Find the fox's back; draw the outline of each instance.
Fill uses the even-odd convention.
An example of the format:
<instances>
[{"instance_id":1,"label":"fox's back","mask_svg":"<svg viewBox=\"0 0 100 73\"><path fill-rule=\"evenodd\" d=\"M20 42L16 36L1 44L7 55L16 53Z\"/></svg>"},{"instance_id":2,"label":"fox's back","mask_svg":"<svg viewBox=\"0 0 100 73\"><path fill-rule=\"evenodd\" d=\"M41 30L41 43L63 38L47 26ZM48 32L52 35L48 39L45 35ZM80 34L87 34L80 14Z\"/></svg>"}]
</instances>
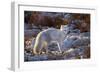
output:
<instances>
[{"instance_id":1,"label":"fox's back","mask_svg":"<svg viewBox=\"0 0 100 73\"><path fill-rule=\"evenodd\" d=\"M54 41L58 41L59 42L63 40L64 38L64 33L58 29L53 28L49 28L49 29L43 31L38 34L42 37L42 39L48 42Z\"/></svg>"}]
</instances>

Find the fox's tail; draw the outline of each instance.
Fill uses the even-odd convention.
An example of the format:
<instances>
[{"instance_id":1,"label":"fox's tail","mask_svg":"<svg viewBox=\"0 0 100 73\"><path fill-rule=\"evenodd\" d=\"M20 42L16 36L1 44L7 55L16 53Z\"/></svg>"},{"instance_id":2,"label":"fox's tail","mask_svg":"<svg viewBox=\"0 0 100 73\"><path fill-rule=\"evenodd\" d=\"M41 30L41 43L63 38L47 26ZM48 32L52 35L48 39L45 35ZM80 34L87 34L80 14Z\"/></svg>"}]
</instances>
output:
<instances>
[{"instance_id":1,"label":"fox's tail","mask_svg":"<svg viewBox=\"0 0 100 73\"><path fill-rule=\"evenodd\" d=\"M33 50L33 54L40 54L41 50L43 47L43 42L42 38L41 33L39 33L36 38Z\"/></svg>"}]
</instances>

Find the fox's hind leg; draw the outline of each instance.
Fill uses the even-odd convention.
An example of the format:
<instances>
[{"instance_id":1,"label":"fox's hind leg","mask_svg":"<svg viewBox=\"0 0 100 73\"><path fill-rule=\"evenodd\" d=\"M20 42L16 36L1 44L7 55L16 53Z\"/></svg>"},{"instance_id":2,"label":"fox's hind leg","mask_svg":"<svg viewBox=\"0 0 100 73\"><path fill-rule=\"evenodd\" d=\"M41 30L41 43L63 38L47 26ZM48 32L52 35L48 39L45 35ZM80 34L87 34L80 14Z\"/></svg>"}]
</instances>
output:
<instances>
[{"instance_id":1,"label":"fox's hind leg","mask_svg":"<svg viewBox=\"0 0 100 73\"><path fill-rule=\"evenodd\" d=\"M48 45L46 41L44 44L45 54L48 54Z\"/></svg>"}]
</instances>

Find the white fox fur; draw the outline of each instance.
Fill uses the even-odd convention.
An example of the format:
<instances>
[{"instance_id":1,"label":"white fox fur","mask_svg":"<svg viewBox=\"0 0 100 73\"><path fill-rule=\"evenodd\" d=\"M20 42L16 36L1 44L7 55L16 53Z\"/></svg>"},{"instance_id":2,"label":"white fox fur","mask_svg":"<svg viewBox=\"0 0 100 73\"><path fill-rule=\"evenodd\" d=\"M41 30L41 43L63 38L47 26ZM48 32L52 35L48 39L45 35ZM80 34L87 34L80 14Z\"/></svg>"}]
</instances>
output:
<instances>
[{"instance_id":1,"label":"white fox fur","mask_svg":"<svg viewBox=\"0 0 100 73\"><path fill-rule=\"evenodd\" d=\"M59 50L58 48L59 52L63 52L61 50L62 41L63 42L65 38L68 31L69 30L65 28L67 27L65 24L63 27L62 25L59 31L59 29L51 28L45 30L40 32L37 36L36 39L33 50L33 54L40 54L43 48L47 49L46 50L47 53L48 51L48 49L47 48L50 43L54 41L55 42L56 42L59 48Z\"/></svg>"}]
</instances>

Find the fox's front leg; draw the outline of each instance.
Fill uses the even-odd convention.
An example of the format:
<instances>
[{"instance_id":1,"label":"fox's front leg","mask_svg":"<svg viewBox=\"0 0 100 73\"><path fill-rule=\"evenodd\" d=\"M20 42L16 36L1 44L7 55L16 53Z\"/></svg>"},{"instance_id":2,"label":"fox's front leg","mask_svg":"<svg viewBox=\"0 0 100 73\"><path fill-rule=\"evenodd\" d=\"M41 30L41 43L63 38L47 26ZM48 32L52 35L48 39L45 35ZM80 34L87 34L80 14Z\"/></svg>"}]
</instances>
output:
<instances>
[{"instance_id":1,"label":"fox's front leg","mask_svg":"<svg viewBox=\"0 0 100 73\"><path fill-rule=\"evenodd\" d=\"M62 53L61 48L62 47L61 43L58 43L57 41L58 48L60 53Z\"/></svg>"}]
</instances>

